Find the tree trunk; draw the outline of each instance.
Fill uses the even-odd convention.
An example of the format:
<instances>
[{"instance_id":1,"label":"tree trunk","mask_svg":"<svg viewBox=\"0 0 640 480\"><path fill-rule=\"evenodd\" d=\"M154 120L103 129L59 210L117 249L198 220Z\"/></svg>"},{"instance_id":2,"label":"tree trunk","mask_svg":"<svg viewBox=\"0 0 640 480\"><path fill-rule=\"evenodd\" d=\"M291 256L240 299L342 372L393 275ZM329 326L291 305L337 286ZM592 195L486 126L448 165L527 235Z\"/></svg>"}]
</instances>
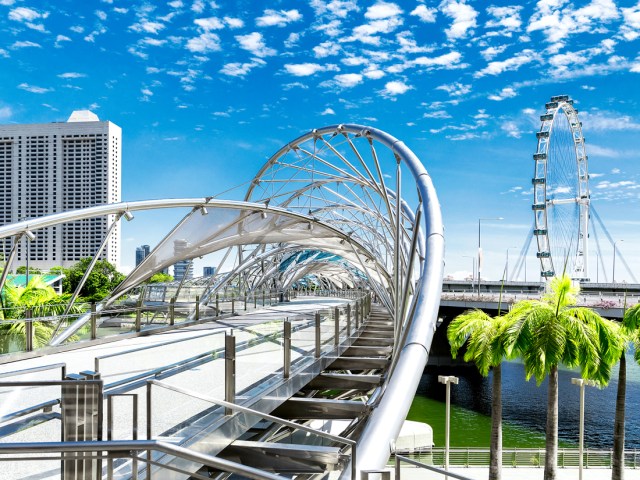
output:
<instances>
[{"instance_id":1,"label":"tree trunk","mask_svg":"<svg viewBox=\"0 0 640 480\"><path fill-rule=\"evenodd\" d=\"M558 367L553 365L548 376L548 391L547 408L546 431L545 463L544 474L544 480L556 480L558 439Z\"/></svg>"},{"instance_id":2,"label":"tree trunk","mask_svg":"<svg viewBox=\"0 0 640 480\"><path fill-rule=\"evenodd\" d=\"M612 480L624 480L624 454L625 432L625 407L626 385L626 363L625 352L622 353L619 364L619 374L617 392L614 426L613 445L612 472Z\"/></svg>"},{"instance_id":3,"label":"tree trunk","mask_svg":"<svg viewBox=\"0 0 640 480\"><path fill-rule=\"evenodd\" d=\"M502 411L501 388L501 364L493 367L492 376L492 399L491 422L490 457L490 461L489 480L501 480L502 452Z\"/></svg>"}]
</instances>

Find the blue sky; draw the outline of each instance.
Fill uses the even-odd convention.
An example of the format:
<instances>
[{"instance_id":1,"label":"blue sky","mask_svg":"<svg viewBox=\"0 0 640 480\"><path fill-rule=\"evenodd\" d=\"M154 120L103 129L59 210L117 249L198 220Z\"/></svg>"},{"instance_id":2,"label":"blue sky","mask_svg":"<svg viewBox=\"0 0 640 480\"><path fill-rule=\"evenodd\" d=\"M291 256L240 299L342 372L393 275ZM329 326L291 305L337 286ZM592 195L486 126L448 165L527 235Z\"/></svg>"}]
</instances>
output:
<instances>
[{"instance_id":1,"label":"blue sky","mask_svg":"<svg viewBox=\"0 0 640 480\"><path fill-rule=\"evenodd\" d=\"M570 94L579 109L588 150L592 202L603 219L625 258L635 271L640 270L640 221L637 217L640 194L640 104L640 2L542 0L538 2L432 1L224 1L182 0L149 2L0 0L0 123L33 123L65 120L73 109L87 109L123 127L123 200L213 195L249 180L272 153L289 140L310 129L334 123L362 123L378 127L398 137L417 153L433 177L442 204L447 236L447 274L469 273L477 245L477 222L480 217L504 217L504 221L483 221L484 275L499 278L509 246L512 263L523 244L533 219L531 187L539 117L551 95ZM132 265L135 246L158 241L165 215L143 215L123 228L123 268ZM601 233L602 255L607 269L611 269L612 251ZM539 270L533 251L528 263L529 280ZM615 279L630 279L620 265ZM239 198L243 189L236 189L226 198ZM589 267L595 280L595 262Z\"/></svg>"}]
</instances>

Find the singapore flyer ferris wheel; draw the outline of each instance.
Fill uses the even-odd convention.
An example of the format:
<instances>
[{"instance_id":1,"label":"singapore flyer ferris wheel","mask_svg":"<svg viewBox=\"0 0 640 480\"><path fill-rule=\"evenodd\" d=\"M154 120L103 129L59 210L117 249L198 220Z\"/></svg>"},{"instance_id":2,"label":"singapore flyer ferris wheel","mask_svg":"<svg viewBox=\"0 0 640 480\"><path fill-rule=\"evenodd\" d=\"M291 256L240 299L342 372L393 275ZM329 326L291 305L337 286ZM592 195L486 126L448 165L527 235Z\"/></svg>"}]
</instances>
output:
<instances>
[{"instance_id":1,"label":"singapore flyer ferris wheel","mask_svg":"<svg viewBox=\"0 0 640 480\"><path fill-rule=\"evenodd\" d=\"M542 277L547 278L564 273L579 281L589 281L588 272L588 233L590 201L588 168L582 126L572 100L568 95L553 96L546 106L546 113L540 116L541 126L537 134L537 150L533 157L535 162L535 174L532 180L533 190L534 235L538 246L537 256L540 260Z\"/></svg>"}]
</instances>

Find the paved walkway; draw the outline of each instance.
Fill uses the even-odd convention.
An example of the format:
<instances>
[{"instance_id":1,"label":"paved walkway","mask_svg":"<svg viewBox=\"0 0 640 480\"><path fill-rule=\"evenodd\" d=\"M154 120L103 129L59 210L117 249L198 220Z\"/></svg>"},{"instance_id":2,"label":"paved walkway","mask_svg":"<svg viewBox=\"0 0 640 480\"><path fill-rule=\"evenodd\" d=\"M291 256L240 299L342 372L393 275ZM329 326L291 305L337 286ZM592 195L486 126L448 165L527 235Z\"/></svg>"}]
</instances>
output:
<instances>
[{"instance_id":1,"label":"paved walkway","mask_svg":"<svg viewBox=\"0 0 640 480\"><path fill-rule=\"evenodd\" d=\"M503 468L502 473L502 480L543 480L543 468ZM444 480L444 475L415 467L407 466L402 468L401 479L412 480ZM488 476L488 468L451 468L451 472L464 476L472 480L487 480ZM583 469L583 480L606 480L611 478L611 470L600 468ZM565 468L557 470L557 480L578 480L579 472L577 468ZM625 469L625 480L640 480L640 469Z\"/></svg>"}]
</instances>

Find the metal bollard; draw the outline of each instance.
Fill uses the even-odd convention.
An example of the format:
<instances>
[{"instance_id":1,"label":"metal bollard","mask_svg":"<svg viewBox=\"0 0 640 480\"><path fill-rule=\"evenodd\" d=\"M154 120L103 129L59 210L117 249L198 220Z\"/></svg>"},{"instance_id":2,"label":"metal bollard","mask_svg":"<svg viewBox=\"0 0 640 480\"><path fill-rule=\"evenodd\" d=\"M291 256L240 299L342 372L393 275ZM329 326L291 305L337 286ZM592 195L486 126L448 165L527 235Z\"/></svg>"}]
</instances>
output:
<instances>
[{"instance_id":1,"label":"metal bollard","mask_svg":"<svg viewBox=\"0 0 640 480\"><path fill-rule=\"evenodd\" d=\"M217 292L215 297L216 309L216 316L218 316L220 315L219 304L219 295Z\"/></svg>"},{"instance_id":2,"label":"metal bollard","mask_svg":"<svg viewBox=\"0 0 640 480\"><path fill-rule=\"evenodd\" d=\"M359 330L360 326L359 311L359 303L357 300L355 303L355 326L356 330Z\"/></svg>"},{"instance_id":3,"label":"metal bollard","mask_svg":"<svg viewBox=\"0 0 640 480\"><path fill-rule=\"evenodd\" d=\"M95 302L91 302L90 328L91 330L91 339L94 340L97 338L97 321L96 306Z\"/></svg>"},{"instance_id":4,"label":"metal bollard","mask_svg":"<svg viewBox=\"0 0 640 480\"><path fill-rule=\"evenodd\" d=\"M231 313L234 314L235 312L235 299L234 294L232 294L231 299Z\"/></svg>"},{"instance_id":5,"label":"metal bollard","mask_svg":"<svg viewBox=\"0 0 640 480\"><path fill-rule=\"evenodd\" d=\"M177 298L173 297L170 299L169 308L169 323L172 327L175 323L175 303L176 299Z\"/></svg>"},{"instance_id":6,"label":"metal bollard","mask_svg":"<svg viewBox=\"0 0 640 480\"><path fill-rule=\"evenodd\" d=\"M141 311L142 307L140 306L138 306L136 310L135 329L136 332L140 332L141 330Z\"/></svg>"},{"instance_id":7,"label":"metal bollard","mask_svg":"<svg viewBox=\"0 0 640 480\"><path fill-rule=\"evenodd\" d=\"M284 323L284 340L283 344L284 348L284 357L283 376L285 379L290 377L291 363L291 323L287 319Z\"/></svg>"},{"instance_id":8,"label":"metal bollard","mask_svg":"<svg viewBox=\"0 0 640 480\"><path fill-rule=\"evenodd\" d=\"M244 298L244 309L246 312L247 308L247 294L245 289Z\"/></svg>"},{"instance_id":9,"label":"metal bollard","mask_svg":"<svg viewBox=\"0 0 640 480\"><path fill-rule=\"evenodd\" d=\"M340 323L339 325L340 316L339 307L335 307L334 314L335 325L334 342L335 345L339 345L340 341Z\"/></svg>"},{"instance_id":10,"label":"metal bollard","mask_svg":"<svg viewBox=\"0 0 640 480\"><path fill-rule=\"evenodd\" d=\"M347 322L347 336L350 337L351 335L351 305L349 304L348 303L346 308Z\"/></svg>"},{"instance_id":11,"label":"metal bollard","mask_svg":"<svg viewBox=\"0 0 640 480\"><path fill-rule=\"evenodd\" d=\"M196 295L195 300L195 320L198 321L199 321L200 313L200 296L198 295Z\"/></svg>"},{"instance_id":12,"label":"metal bollard","mask_svg":"<svg viewBox=\"0 0 640 480\"><path fill-rule=\"evenodd\" d=\"M235 390L236 360L236 347L235 336L226 334L225 337L225 401L231 403L235 403ZM225 408L225 415L232 415L233 411L229 408Z\"/></svg>"},{"instance_id":13,"label":"metal bollard","mask_svg":"<svg viewBox=\"0 0 640 480\"><path fill-rule=\"evenodd\" d=\"M25 350L29 352L33 350L33 343L34 337L32 317L32 309L28 308L25 312Z\"/></svg>"},{"instance_id":14,"label":"metal bollard","mask_svg":"<svg viewBox=\"0 0 640 480\"><path fill-rule=\"evenodd\" d=\"M321 321L321 317L319 312L315 312L315 358L319 358L321 355L321 332L320 327Z\"/></svg>"}]
</instances>

